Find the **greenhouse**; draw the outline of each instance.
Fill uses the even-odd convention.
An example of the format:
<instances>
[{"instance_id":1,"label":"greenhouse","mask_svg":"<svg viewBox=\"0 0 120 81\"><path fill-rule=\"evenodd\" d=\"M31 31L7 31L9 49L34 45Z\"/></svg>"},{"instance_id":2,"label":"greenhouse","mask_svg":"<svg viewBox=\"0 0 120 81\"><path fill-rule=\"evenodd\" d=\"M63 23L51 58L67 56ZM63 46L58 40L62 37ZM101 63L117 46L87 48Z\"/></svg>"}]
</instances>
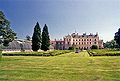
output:
<instances>
[{"instance_id":1,"label":"greenhouse","mask_svg":"<svg viewBox=\"0 0 120 81\"><path fill-rule=\"evenodd\" d=\"M8 47L3 47L4 52L5 50L8 51L31 51L32 50L32 46L30 45L32 45L31 41L27 41L19 40L15 40L11 42L10 42Z\"/></svg>"}]
</instances>

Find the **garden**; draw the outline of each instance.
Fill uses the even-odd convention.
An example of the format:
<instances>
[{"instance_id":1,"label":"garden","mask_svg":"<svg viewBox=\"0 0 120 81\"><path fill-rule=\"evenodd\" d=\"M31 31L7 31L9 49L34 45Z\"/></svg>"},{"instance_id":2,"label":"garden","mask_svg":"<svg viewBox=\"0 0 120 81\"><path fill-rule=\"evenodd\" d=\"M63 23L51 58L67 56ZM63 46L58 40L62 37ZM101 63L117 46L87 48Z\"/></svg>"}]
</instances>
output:
<instances>
[{"instance_id":1,"label":"garden","mask_svg":"<svg viewBox=\"0 0 120 81\"><path fill-rule=\"evenodd\" d=\"M92 49L94 50L90 50L86 51L88 52L90 56L120 56L120 49Z\"/></svg>"},{"instance_id":2,"label":"garden","mask_svg":"<svg viewBox=\"0 0 120 81\"><path fill-rule=\"evenodd\" d=\"M55 56L48 56L50 57L42 56L5 56L3 55L2 59L0 62L0 81L119 81L120 79L120 57L118 56L109 57L107 56L89 57L89 55L87 51L82 51L78 53L71 52ZM56 52L57 54L57 51Z\"/></svg>"}]
</instances>

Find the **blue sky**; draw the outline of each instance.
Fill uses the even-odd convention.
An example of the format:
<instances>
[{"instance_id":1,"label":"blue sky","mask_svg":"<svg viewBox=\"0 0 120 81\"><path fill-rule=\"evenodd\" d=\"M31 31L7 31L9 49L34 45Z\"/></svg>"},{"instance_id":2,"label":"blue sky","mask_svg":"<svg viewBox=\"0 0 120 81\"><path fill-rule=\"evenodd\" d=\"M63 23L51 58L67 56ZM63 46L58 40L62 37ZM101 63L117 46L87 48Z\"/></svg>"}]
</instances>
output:
<instances>
[{"instance_id":1,"label":"blue sky","mask_svg":"<svg viewBox=\"0 0 120 81\"><path fill-rule=\"evenodd\" d=\"M25 39L26 35L28 35L32 36L33 30L36 23L37 22L39 22L41 29L43 28L44 24L47 24L49 28L49 32L51 37L51 39L57 38L63 38L64 35L70 34L76 31L80 34L84 33L85 31L88 35L90 33L94 33L98 32L101 39L102 39L105 41L109 41L113 39L114 37L114 33L118 31L118 29L120 26L120 0L0 0L0 10L2 10L6 16L6 17L11 23L11 28L17 33L17 37L21 39Z\"/></svg>"}]
</instances>

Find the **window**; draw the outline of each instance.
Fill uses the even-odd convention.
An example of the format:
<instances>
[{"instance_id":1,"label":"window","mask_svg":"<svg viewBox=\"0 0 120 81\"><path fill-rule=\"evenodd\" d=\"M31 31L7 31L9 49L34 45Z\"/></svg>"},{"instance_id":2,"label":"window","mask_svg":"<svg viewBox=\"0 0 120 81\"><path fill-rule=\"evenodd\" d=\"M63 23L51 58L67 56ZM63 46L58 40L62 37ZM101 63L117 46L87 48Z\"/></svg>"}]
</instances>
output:
<instances>
[{"instance_id":1,"label":"window","mask_svg":"<svg viewBox=\"0 0 120 81\"><path fill-rule=\"evenodd\" d=\"M82 40L83 42L83 39Z\"/></svg>"},{"instance_id":2,"label":"window","mask_svg":"<svg viewBox=\"0 0 120 81\"><path fill-rule=\"evenodd\" d=\"M90 43L91 45L91 42Z\"/></svg>"},{"instance_id":3,"label":"window","mask_svg":"<svg viewBox=\"0 0 120 81\"><path fill-rule=\"evenodd\" d=\"M75 44L73 41L73 46Z\"/></svg>"},{"instance_id":4,"label":"window","mask_svg":"<svg viewBox=\"0 0 120 81\"><path fill-rule=\"evenodd\" d=\"M80 46L80 41L79 44Z\"/></svg>"},{"instance_id":5,"label":"window","mask_svg":"<svg viewBox=\"0 0 120 81\"><path fill-rule=\"evenodd\" d=\"M89 41L89 39L86 40Z\"/></svg>"},{"instance_id":6,"label":"window","mask_svg":"<svg viewBox=\"0 0 120 81\"><path fill-rule=\"evenodd\" d=\"M83 42L82 43L83 45Z\"/></svg>"},{"instance_id":7,"label":"window","mask_svg":"<svg viewBox=\"0 0 120 81\"><path fill-rule=\"evenodd\" d=\"M96 42L93 43L96 44Z\"/></svg>"},{"instance_id":8,"label":"window","mask_svg":"<svg viewBox=\"0 0 120 81\"><path fill-rule=\"evenodd\" d=\"M69 42L68 43L69 45Z\"/></svg>"},{"instance_id":9,"label":"window","mask_svg":"<svg viewBox=\"0 0 120 81\"><path fill-rule=\"evenodd\" d=\"M91 42L91 39L90 40Z\"/></svg>"},{"instance_id":10,"label":"window","mask_svg":"<svg viewBox=\"0 0 120 81\"><path fill-rule=\"evenodd\" d=\"M89 42L86 43L89 44Z\"/></svg>"},{"instance_id":11,"label":"window","mask_svg":"<svg viewBox=\"0 0 120 81\"><path fill-rule=\"evenodd\" d=\"M77 39L76 40L77 42Z\"/></svg>"},{"instance_id":12,"label":"window","mask_svg":"<svg viewBox=\"0 0 120 81\"><path fill-rule=\"evenodd\" d=\"M83 40L86 41L86 39Z\"/></svg>"},{"instance_id":13,"label":"window","mask_svg":"<svg viewBox=\"0 0 120 81\"><path fill-rule=\"evenodd\" d=\"M96 39L95 40L96 42Z\"/></svg>"},{"instance_id":14,"label":"window","mask_svg":"<svg viewBox=\"0 0 120 81\"><path fill-rule=\"evenodd\" d=\"M73 40L74 42L74 39Z\"/></svg>"},{"instance_id":15,"label":"window","mask_svg":"<svg viewBox=\"0 0 120 81\"><path fill-rule=\"evenodd\" d=\"M76 44L77 46L77 41Z\"/></svg>"},{"instance_id":16,"label":"window","mask_svg":"<svg viewBox=\"0 0 120 81\"><path fill-rule=\"evenodd\" d=\"M86 42L83 43L86 44Z\"/></svg>"},{"instance_id":17,"label":"window","mask_svg":"<svg viewBox=\"0 0 120 81\"><path fill-rule=\"evenodd\" d=\"M86 48L89 49L89 47Z\"/></svg>"},{"instance_id":18,"label":"window","mask_svg":"<svg viewBox=\"0 0 120 81\"><path fill-rule=\"evenodd\" d=\"M79 40L80 42L80 39Z\"/></svg>"}]
</instances>

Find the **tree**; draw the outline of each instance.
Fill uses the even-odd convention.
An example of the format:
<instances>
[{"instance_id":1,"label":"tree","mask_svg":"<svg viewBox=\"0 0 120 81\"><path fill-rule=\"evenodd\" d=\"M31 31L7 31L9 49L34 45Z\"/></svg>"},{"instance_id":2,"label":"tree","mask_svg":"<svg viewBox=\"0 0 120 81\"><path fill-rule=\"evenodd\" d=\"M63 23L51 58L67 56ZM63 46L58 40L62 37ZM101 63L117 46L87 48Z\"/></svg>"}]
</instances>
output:
<instances>
[{"instance_id":1,"label":"tree","mask_svg":"<svg viewBox=\"0 0 120 81\"><path fill-rule=\"evenodd\" d=\"M119 27L118 32L115 33L114 39L119 46L120 46L120 29Z\"/></svg>"},{"instance_id":2,"label":"tree","mask_svg":"<svg viewBox=\"0 0 120 81\"><path fill-rule=\"evenodd\" d=\"M32 38L32 50L34 51L38 51L40 49L41 45L41 29L38 22L37 22L35 26L34 31Z\"/></svg>"},{"instance_id":3,"label":"tree","mask_svg":"<svg viewBox=\"0 0 120 81\"><path fill-rule=\"evenodd\" d=\"M1 11L0 12L0 44L4 44L2 45L7 46L9 45L9 42L11 42L16 38L16 34L10 27L10 23L5 17L4 13Z\"/></svg>"},{"instance_id":4,"label":"tree","mask_svg":"<svg viewBox=\"0 0 120 81\"><path fill-rule=\"evenodd\" d=\"M117 48L118 46L118 45L115 40L110 40L112 41L106 41L108 42L104 43L104 47L107 48Z\"/></svg>"},{"instance_id":5,"label":"tree","mask_svg":"<svg viewBox=\"0 0 120 81\"><path fill-rule=\"evenodd\" d=\"M69 47L68 50L74 50L74 47Z\"/></svg>"},{"instance_id":6,"label":"tree","mask_svg":"<svg viewBox=\"0 0 120 81\"><path fill-rule=\"evenodd\" d=\"M31 39L31 38L28 34L26 37L26 40L30 41Z\"/></svg>"},{"instance_id":7,"label":"tree","mask_svg":"<svg viewBox=\"0 0 120 81\"><path fill-rule=\"evenodd\" d=\"M98 46L97 45L93 45L92 44L91 49L98 49Z\"/></svg>"},{"instance_id":8,"label":"tree","mask_svg":"<svg viewBox=\"0 0 120 81\"><path fill-rule=\"evenodd\" d=\"M42 42L41 49L45 51L49 50L50 42L49 34L47 25L45 23L45 25L42 32Z\"/></svg>"}]
</instances>

